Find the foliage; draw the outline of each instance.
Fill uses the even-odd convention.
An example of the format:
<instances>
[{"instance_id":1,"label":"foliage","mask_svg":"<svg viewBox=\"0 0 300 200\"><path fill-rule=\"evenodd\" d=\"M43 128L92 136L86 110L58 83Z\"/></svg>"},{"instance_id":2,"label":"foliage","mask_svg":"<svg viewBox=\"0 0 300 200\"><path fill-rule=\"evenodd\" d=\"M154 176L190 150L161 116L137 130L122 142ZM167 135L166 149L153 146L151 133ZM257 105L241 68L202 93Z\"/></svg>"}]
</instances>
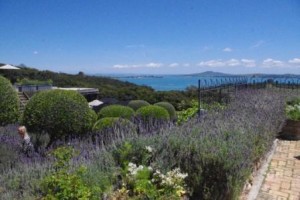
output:
<instances>
[{"instance_id":1,"label":"foliage","mask_svg":"<svg viewBox=\"0 0 300 200\"><path fill-rule=\"evenodd\" d=\"M195 98L190 96L189 95L188 91L157 91L156 94L156 101L154 102L148 102L152 103L164 101L171 103L175 108L176 110L180 110L188 108L190 105L191 100Z\"/></svg>"},{"instance_id":2,"label":"foliage","mask_svg":"<svg viewBox=\"0 0 300 200\"><path fill-rule=\"evenodd\" d=\"M141 117L144 121L148 121L152 119L161 120L169 120L170 118L168 111L166 109L159 106L153 105L148 105L150 106L145 106L141 108L140 108L136 111L136 115L139 117Z\"/></svg>"},{"instance_id":3,"label":"foliage","mask_svg":"<svg viewBox=\"0 0 300 200\"><path fill-rule=\"evenodd\" d=\"M52 79L54 85L58 87L76 87L95 88L99 88L99 97L102 98L106 97L115 98L121 100L144 99L150 102L157 102L155 91L151 87L143 86L139 86L132 83L120 81L112 78L101 76L95 76L83 75L81 72L75 75L63 73L58 73L47 70L42 71L22 65L18 66L21 70L3 70L2 74L13 83L17 82L19 79L38 80L44 81Z\"/></svg>"},{"instance_id":4,"label":"foliage","mask_svg":"<svg viewBox=\"0 0 300 200\"><path fill-rule=\"evenodd\" d=\"M168 102L157 102L159 103L155 103L154 105L159 106L166 109L168 112L171 120L176 120L177 116L176 111L173 105Z\"/></svg>"},{"instance_id":5,"label":"foliage","mask_svg":"<svg viewBox=\"0 0 300 200\"><path fill-rule=\"evenodd\" d=\"M9 81L5 78L1 76L0 77L0 122L0 126L3 126L7 124L14 123L18 120L19 114L19 100L17 94L17 93Z\"/></svg>"},{"instance_id":6,"label":"foliage","mask_svg":"<svg viewBox=\"0 0 300 200\"><path fill-rule=\"evenodd\" d=\"M130 102L129 100L128 106L132 108L134 111L135 109L135 111L144 106L147 106L151 104L144 100L131 100Z\"/></svg>"},{"instance_id":7,"label":"foliage","mask_svg":"<svg viewBox=\"0 0 300 200\"><path fill-rule=\"evenodd\" d=\"M89 108L86 100L83 96L78 93L74 91L54 90L49 91L43 91L38 93L33 96L27 104L23 116L23 124L27 127L29 131L36 132L45 132L49 134L50 138L50 143L57 139L67 135L76 134L84 134L91 130L92 126L96 119L96 113Z\"/></svg>"},{"instance_id":8,"label":"foliage","mask_svg":"<svg viewBox=\"0 0 300 200\"><path fill-rule=\"evenodd\" d=\"M103 108L99 111L98 116L99 118L110 117L118 117L126 119L131 119L134 115L134 110L131 108L127 106L117 105L110 105Z\"/></svg>"},{"instance_id":9,"label":"foliage","mask_svg":"<svg viewBox=\"0 0 300 200\"><path fill-rule=\"evenodd\" d=\"M288 119L299 121L300 119L300 98L296 98L292 100L287 102L286 108L285 112L286 110L286 116L287 114Z\"/></svg>"},{"instance_id":10,"label":"foliage","mask_svg":"<svg viewBox=\"0 0 300 200\"><path fill-rule=\"evenodd\" d=\"M199 112L199 104L197 101L193 100L191 103L192 105L191 107L181 111L178 111L177 114L178 118L177 119L177 124L180 125L185 122L186 122L196 116ZM213 102L212 104L202 103L200 107L201 110L202 108L202 111L209 110L222 109L220 110L225 109L225 105L221 104L217 102Z\"/></svg>"},{"instance_id":11,"label":"foliage","mask_svg":"<svg viewBox=\"0 0 300 200\"><path fill-rule=\"evenodd\" d=\"M185 109L186 110L178 111L177 114L178 118L177 119L177 124L180 125L184 122L186 122L190 119L194 117L199 111L198 107L198 103L197 101L193 101L192 103L192 107Z\"/></svg>"},{"instance_id":12,"label":"foliage","mask_svg":"<svg viewBox=\"0 0 300 200\"><path fill-rule=\"evenodd\" d=\"M58 199L66 200L79 199L91 199L91 189L83 182L82 175L86 172L86 168L82 166L74 171L70 171L70 162L74 154L74 150L69 147L61 147L53 151L52 154L56 160L53 166L53 171L47 176L43 179L42 183L42 187L43 199L47 200Z\"/></svg>"},{"instance_id":13,"label":"foliage","mask_svg":"<svg viewBox=\"0 0 300 200\"><path fill-rule=\"evenodd\" d=\"M116 123L121 119L117 117L105 117L101 119L100 119L95 123L93 127L93 131L100 131L104 129L112 128L115 124Z\"/></svg>"},{"instance_id":14,"label":"foliage","mask_svg":"<svg viewBox=\"0 0 300 200\"><path fill-rule=\"evenodd\" d=\"M53 83L54 82L50 79L46 80L47 81L41 80L33 80L26 78L22 78L22 79L17 81L17 84L20 85L52 85Z\"/></svg>"}]
</instances>

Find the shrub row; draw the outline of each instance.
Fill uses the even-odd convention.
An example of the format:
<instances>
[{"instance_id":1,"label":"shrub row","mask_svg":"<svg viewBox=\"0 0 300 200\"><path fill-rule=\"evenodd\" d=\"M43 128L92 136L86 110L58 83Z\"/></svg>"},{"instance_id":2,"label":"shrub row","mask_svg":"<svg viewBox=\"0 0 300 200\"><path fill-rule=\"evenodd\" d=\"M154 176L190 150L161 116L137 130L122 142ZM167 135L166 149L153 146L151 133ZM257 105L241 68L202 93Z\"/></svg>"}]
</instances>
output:
<instances>
[{"instance_id":1,"label":"shrub row","mask_svg":"<svg viewBox=\"0 0 300 200\"><path fill-rule=\"evenodd\" d=\"M173 105L167 102L160 102L153 105L151 105L147 102L143 100L133 100L128 103L128 106L116 105L112 105L105 107L100 110L98 114L98 118L111 117L118 117L131 120L135 115L144 119L148 118L152 118L160 120L161 119L170 120L168 119L175 120L176 118L176 111Z\"/></svg>"},{"instance_id":2,"label":"shrub row","mask_svg":"<svg viewBox=\"0 0 300 200\"><path fill-rule=\"evenodd\" d=\"M176 116L176 112L174 107L170 103L166 102L160 102L156 104L152 105L145 101L141 100L134 100L129 102L128 106L117 105L113 105L107 106L103 108L99 111L98 116L99 120L95 124L94 131L102 131L106 129L115 130L116 127L122 125L126 120L128 125L130 119L136 125L138 130L145 130L146 132L155 129L163 124L165 124L171 120L175 122ZM133 126L130 126L130 130Z\"/></svg>"},{"instance_id":3,"label":"shrub row","mask_svg":"<svg viewBox=\"0 0 300 200\"><path fill-rule=\"evenodd\" d=\"M144 123L147 123L155 121L169 121L171 112L172 118L173 120L176 113L174 107L170 104L166 102L162 102L155 105L149 105L144 101L133 101L129 103L135 108L139 108L135 111L130 106L113 105L102 108L98 114L99 121L96 121L97 118L96 113L89 108L86 99L78 93L73 91L57 90L53 90L49 91L43 91L36 94L31 98L26 107L22 118L22 122L28 129L28 131L38 133L47 133L50 137L49 145L55 141L64 138L65 136L82 135L92 131L96 132L103 131L108 131L105 129L110 129L114 131L113 127L131 124L129 130L132 131L134 126L129 120L133 118L134 115Z\"/></svg>"}]
</instances>

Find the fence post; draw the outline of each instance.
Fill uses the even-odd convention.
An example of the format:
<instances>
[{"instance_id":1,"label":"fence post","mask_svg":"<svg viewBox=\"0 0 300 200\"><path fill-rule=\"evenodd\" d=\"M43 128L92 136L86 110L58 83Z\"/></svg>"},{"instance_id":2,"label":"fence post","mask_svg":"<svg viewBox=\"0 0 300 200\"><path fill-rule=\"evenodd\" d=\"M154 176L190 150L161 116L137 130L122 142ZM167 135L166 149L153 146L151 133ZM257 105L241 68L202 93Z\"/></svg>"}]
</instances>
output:
<instances>
[{"instance_id":1,"label":"fence post","mask_svg":"<svg viewBox=\"0 0 300 200\"><path fill-rule=\"evenodd\" d=\"M199 78L198 83L198 115L200 118L201 114L201 81Z\"/></svg>"},{"instance_id":2,"label":"fence post","mask_svg":"<svg viewBox=\"0 0 300 200\"><path fill-rule=\"evenodd\" d=\"M236 98L237 90L237 82L235 82L235 96Z\"/></svg>"},{"instance_id":3,"label":"fence post","mask_svg":"<svg viewBox=\"0 0 300 200\"><path fill-rule=\"evenodd\" d=\"M220 86L219 93L219 103L221 103L222 99L222 88Z\"/></svg>"}]
</instances>

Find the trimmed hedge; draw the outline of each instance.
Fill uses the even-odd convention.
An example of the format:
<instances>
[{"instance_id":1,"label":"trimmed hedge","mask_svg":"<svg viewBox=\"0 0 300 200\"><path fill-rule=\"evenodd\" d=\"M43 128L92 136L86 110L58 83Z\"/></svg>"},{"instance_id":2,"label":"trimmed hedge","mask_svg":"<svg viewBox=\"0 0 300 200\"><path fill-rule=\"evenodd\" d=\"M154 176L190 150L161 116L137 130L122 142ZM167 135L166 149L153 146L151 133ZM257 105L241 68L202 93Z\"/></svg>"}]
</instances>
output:
<instances>
[{"instance_id":1,"label":"trimmed hedge","mask_svg":"<svg viewBox=\"0 0 300 200\"><path fill-rule=\"evenodd\" d=\"M16 91L11 84L10 81L5 78L1 76L0 77L0 126L2 126L13 123L17 122L19 115L19 99Z\"/></svg>"},{"instance_id":2,"label":"trimmed hedge","mask_svg":"<svg viewBox=\"0 0 300 200\"><path fill-rule=\"evenodd\" d=\"M175 109L173 105L168 102L157 102L159 103L155 103L154 105L159 106L166 109L168 112L171 120L176 120L177 118L176 110Z\"/></svg>"},{"instance_id":3,"label":"trimmed hedge","mask_svg":"<svg viewBox=\"0 0 300 200\"><path fill-rule=\"evenodd\" d=\"M128 106L132 108L132 109L136 111L137 110L142 107L150 105L151 104L146 101L142 100L131 100L128 104Z\"/></svg>"},{"instance_id":4,"label":"trimmed hedge","mask_svg":"<svg viewBox=\"0 0 300 200\"><path fill-rule=\"evenodd\" d=\"M168 111L166 109L159 106L153 105L148 105L150 106L145 106L141 108L139 108L136 112L136 116L141 118L146 121L151 120L169 120L170 118Z\"/></svg>"},{"instance_id":5,"label":"trimmed hedge","mask_svg":"<svg viewBox=\"0 0 300 200\"><path fill-rule=\"evenodd\" d=\"M50 137L50 143L60 137L72 134L83 134L91 130L92 126L96 120L97 116L95 112L89 108L86 100L83 96L78 93L74 91L56 90L49 90L40 92L34 95L27 104L23 116L23 122L25 126L27 126L28 130L34 132L47 132Z\"/></svg>"},{"instance_id":6,"label":"trimmed hedge","mask_svg":"<svg viewBox=\"0 0 300 200\"><path fill-rule=\"evenodd\" d=\"M100 119L95 123L93 127L93 131L100 131L108 129L113 128L117 125L120 125L126 127L128 126L133 127L135 126L132 122L126 119L121 118L117 117L105 117Z\"/></svg>"},{"instance_id":7,"label":"trimmed hedge","mask_svg":"<svg viewBox=\"0 0 300 200\"><path fill-rule=\"evenodd\" d=\"M99 111L98 116L99 118L112 117L120 117L126 119L131 119L134 115L134 110L131 108L127 106L117 105L111 105L103 108Z\"/></svg>"}]
</instances>

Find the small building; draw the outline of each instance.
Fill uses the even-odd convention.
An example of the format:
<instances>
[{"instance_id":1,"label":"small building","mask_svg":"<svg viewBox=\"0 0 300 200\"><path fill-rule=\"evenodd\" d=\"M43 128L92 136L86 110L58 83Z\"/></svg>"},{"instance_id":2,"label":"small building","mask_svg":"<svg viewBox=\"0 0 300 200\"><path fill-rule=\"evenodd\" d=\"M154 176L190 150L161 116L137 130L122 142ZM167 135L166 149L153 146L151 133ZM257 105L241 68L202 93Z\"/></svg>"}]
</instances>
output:
<instances>
[{"instance_id":1,"label":"small building","mask_svg":"<svg viewBox=\"0 0 300 200\"><path fill-rule=\"evenodd\" d=\"M71 87L69 88L61 87L57 87L50 85L21 85L15 84L14 86L17 91L17 92L21 93L25 92L26 93L30 93L29 97L30 96L31 96L36 92L40 91L56 89L65 90L76 91L83 95L87 100L89 102L94 100L98 98L99 92L100 91L96 88L75 88Z\"/></svg>"},{"instance_id":2,"label":"small building","mask_svg":"<svg viewBox=\"0 0 300 200\"><path fill-rule=\"evenodd\" d=\"M100 91L96 88L70 88L56 87L52 87L52 89L68 90L72 91L76 91L83 95L87 100L89 102L94 100L98 98L99 92Z\"/></svg>"}]
</instances>

